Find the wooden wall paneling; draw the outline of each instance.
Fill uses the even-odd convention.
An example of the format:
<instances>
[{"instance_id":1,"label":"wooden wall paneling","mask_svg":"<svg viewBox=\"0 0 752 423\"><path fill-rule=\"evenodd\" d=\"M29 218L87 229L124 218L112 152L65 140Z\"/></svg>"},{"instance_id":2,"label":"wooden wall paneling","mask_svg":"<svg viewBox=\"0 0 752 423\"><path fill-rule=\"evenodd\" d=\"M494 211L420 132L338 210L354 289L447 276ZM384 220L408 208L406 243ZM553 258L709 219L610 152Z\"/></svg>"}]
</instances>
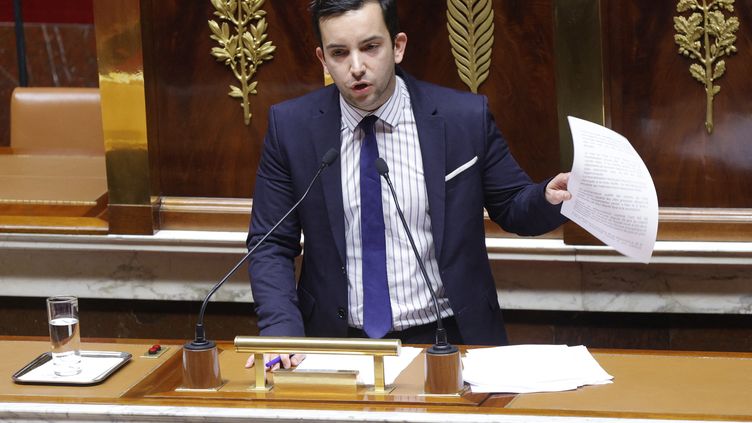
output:
<instances>
[{"instance_id":1,"label":"wooden wall paneling","mask_svg":"<svg viewBox=\"0 0 752 423\"><path fill-rule=\"evenodd\" d=\"M152 59L145 73L150 85L148 104L150 118L156 121L149 133L157 138L153 161L159 168L160 195L182 197L226 197L247 198L251 197L267 122L268 108L273 104L308 92L323 85L321 67L314 55L315 45L304 0L266 1L262 7L267 13L268 37L277 47L274 59L261 65L254 79L258 81L258 94L251 97L252 119L249 126L244 125L239 101L228 97L229 84L237 84L229 68L210 55L211 48L215 46L207 22L214 17L212 3L181 0L164 1L144 0L144 20L149 22L147 45Z\"/></svg>"},{"instance_id":2,"label":"wooden wall paneling","mask_svg":"<svg viewBox=\"0 0 752 423\"><path fill-rule=\"evenodd\" d=\"M613 129L625 135L643 158L655 181L661 207L752 208L752 188L749 183L752 173L752 145L749 141L749 134L752 129L752 82L748 71L752 65L752 10L748 2L737 1L734 14L741 20L736 43L738 53L726 58L727 73L716 82L723 88L715 98L715 129L711 135L707 133L704 126L706 105L704 87L691 77L689 71L691 60L678 54L678 47L674 40L673 16L677 16L676 1L660 2L637 0L628 2L604 1L604 19L610 70L607 87L611 100L607 105Z\"/></svg>"},{"instance_id":3,"label":"wooden wall paneling","mask_svg":"<svg viewBox=\"0 0 752 423\"><path fill-rule=\"evenodd\" d=\"M493 0L495 32L490 76L479 88L479 93L488 96L490 109L515 158L534 180L542 180L560 172L554 66L553 13L552 0ZM446 13L446 2L412 0L399 2L400 24L409 37L403 67L414 76L431 82L465 91L470 90L459 78L449 44Z\"/></svg>"},{"instance_id":4,"label":"wooden wall paneling","mask_svg":"<svg viewBox=\"0 0 752 423\"><path fill-rule=\"evenodd\" d=\"M604 68L604 108L606 125L625 136L644 160L654 180L661 209L658 232L658 240L709 240L744 241L752 239L752 189L747 182L752 176L752 146L748 135L752 127L752 103L749 99L752 84L747 71L752 63L752 10L746 2L736 2L734 15L741 21L736 43L738 53L726 58L727 73L715 83L723 87L715 99L715 128L712 134L707 133L704 125L706 106L704 87L689 74L689 66L694 62L679 54L674 38L673 18L679 14L676 10L677 1L657 2L642 0L626 2L601 0ZM567 224L564 237L566 243L600 244L596 239L574 224Z\"/></svg>"},{"instance_id":5,"label":"wooden wall paneling","mask_svg":"<svg viewBox=\"0 0 752 423\"><path fill-rule=\"evenodd\" d=\"M501 129L509 141L511 150L521 165L535 181L541 181L561 171L555 83L555 65L553 31L554 27L553 5L551 0L528 0L508 1L494 1L497 26L494 54L497 58L490 78L497 78L496 87L491 86L483 93L489 96L491 108Z\"/></svg>"}]
</instances>

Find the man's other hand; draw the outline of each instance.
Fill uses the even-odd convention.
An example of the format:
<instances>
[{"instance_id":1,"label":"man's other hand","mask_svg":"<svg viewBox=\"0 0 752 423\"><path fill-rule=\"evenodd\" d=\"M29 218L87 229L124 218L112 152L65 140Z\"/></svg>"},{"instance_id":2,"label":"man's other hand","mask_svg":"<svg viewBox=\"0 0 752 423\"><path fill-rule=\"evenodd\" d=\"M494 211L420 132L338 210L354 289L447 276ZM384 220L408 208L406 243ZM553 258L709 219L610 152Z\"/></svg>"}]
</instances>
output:
<instances>
[{"instance_id":1,"label":"man's other hand","mask_svg":"<svg viewBox=\"0 0 752 423\"><path fill-rule=\"evenodd\" d=\"M546 199L550 204L555 205L559 204L564 201L570 200L572 197L571 193L567 190L570 173L560 173L553 178L547 185L545 191L545 195Z\"/></svg>"},{"instance_id":2,"label":"man's other hand","mask_svg":"<svg viewBox=\"0 0 752 423\"><path fill-rule=\"evenodd\" d=\"M287 369L293 366L296 366L302 362L306 358L306 354L281 354L277 355L268 354L264 354L264 363L268 363L269 361L273 360L277 357L280 358L279 362L268 368L267 370L275 370L281 367ZM245 365L246 368L250 368L253 367L255 359L255 355L251 354L249 357Z\"/></svg>"}]
</instances>

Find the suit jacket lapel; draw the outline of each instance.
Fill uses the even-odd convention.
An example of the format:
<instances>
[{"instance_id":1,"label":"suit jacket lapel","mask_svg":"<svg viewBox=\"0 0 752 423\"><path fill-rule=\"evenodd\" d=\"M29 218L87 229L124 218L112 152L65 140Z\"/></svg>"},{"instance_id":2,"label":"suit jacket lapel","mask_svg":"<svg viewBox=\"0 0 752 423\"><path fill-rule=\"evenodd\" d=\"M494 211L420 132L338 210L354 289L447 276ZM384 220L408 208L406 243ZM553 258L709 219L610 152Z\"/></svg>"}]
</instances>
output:
<instances>
[{"instance_id":1,"label":"suit jacket lapel","mask_svg":"<svg viewBox=\"0 0 752 423\"><path fill-rule=\"evenodd\" d=\"M320 174L331 230L342 264L346 263L344 219L344 213L341 180L341 159L339 158ZM313 117L312 134L316 156L316 160L320 160L329 149L334 149L339 153L341 142L340 138L341 118L338 91L331 86L331 97L316 110Z\"/></svg>"},{"instance_id":2,"label":"suit jacket lapel","mask_svg":"<svg viewBox=\"0 0 752 423\"><path fill-rule=\"evenodd\" d=\"M410 95L420 143L429 205L429 210L437 260L441 255L444 229L445 207L445 181L446 157L445 122L443 117L438 114L434 103L424 90L420 89L412 77L398 70L398 74L406 81Z\"/></svg>"}]
</instances>

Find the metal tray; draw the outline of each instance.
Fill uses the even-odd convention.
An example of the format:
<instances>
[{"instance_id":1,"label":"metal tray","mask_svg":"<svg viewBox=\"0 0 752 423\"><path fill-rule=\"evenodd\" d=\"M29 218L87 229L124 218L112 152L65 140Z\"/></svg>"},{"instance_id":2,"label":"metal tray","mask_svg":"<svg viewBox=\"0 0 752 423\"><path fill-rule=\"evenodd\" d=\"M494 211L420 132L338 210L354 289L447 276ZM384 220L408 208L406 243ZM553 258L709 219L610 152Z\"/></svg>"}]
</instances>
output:
<instances>
[{"instance_id":1,"label":"metal tray","mask_svg":"<svg viewBox=\"0 0 752 423\"><path fill-rule=\"evenodd\" d=\"M92 372L88 372L84 370L79 375L71 376L56 376L54 373L49 376L39 375L42 377L30 378L22 378L32 371L45 365L51 366L52 356L50 352L45 352L37 357L24 367L13 374L12 378L15 383L24 384L82 385L92 385L100 383L105 380L118 369L130 361L132 354L125 352L101 351L87 351L81 350L82 366L86 366L87 362L91 368L102 363L96 363L102 359L109 359L113 362L105 366Z\"/></svg>"}]
</instances>

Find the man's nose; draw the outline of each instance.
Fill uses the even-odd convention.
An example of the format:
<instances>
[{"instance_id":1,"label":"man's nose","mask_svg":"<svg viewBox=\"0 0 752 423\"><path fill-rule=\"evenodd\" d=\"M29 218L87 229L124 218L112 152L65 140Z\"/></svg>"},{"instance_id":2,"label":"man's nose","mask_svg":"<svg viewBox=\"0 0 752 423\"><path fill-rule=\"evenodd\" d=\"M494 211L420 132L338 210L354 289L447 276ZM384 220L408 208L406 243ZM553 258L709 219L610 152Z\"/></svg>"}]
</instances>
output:
<instances>
[{"instance_id":1,"label":"man's nose","mask_svg":"<svg viewBox=\"0 0 752 423\"><path fill-rule=\"evenodd\" d=\"M351 55L351 72L354 77L362 77L365 73L365 64L360 55L356 53Z\"/></svg>"}]
</instances>

